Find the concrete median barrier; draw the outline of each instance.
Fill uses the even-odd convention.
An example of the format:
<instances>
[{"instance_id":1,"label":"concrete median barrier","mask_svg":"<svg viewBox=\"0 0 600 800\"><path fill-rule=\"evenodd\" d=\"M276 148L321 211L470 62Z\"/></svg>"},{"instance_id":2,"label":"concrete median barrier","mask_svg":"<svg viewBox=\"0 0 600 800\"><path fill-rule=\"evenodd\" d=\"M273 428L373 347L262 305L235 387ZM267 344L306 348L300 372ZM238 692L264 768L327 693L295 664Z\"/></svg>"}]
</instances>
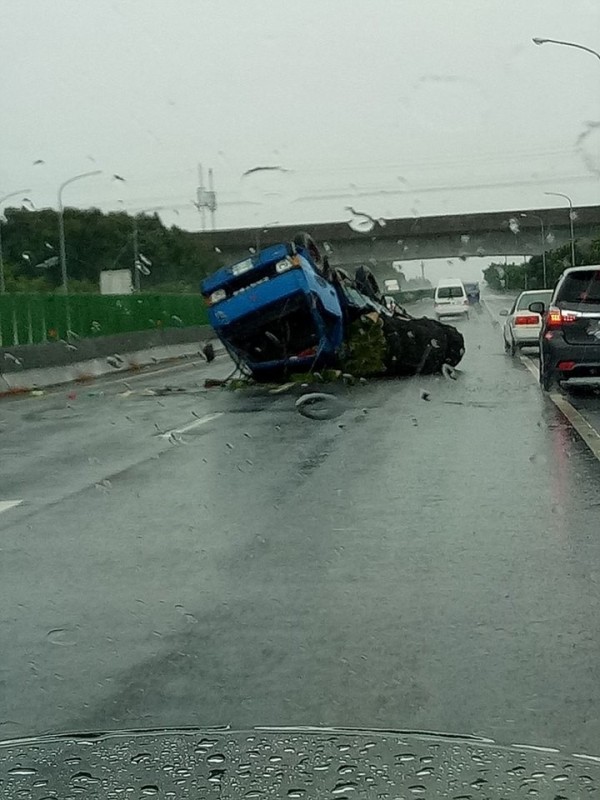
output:
<instances>
[{"instance_id":1,"label":"concrete median barrier","mask_svg":"<svg viewBox=\"0 0 600 800\"><path fill-rule=\"evenodd\" d=\"M125 333L104 337L0 348L0 394L10 394L63 383L94 378L105 374L139 369L151 364L201 354L202 347L209 341L216 343L212 329L208 326Z\"/></svg>"}]
</instances>

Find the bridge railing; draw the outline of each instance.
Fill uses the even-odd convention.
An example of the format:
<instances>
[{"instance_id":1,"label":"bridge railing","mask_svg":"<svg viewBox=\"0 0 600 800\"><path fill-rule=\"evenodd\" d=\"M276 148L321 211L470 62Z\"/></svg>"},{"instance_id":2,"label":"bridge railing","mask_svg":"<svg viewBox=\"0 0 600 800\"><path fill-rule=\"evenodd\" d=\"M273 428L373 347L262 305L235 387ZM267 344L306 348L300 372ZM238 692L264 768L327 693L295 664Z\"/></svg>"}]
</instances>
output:
<instances>
[{"instance_id":1,"label":"bridge railing","mask_svg":"<svg viewBox=\"0 0 600 800\"><path fill-rule=\"evenodd\" d=\"M208 315L202 297L198 295L167 295L163 294L121 295L91 295L11 294L0 295L0 347L64 340L75 337L86 338L138 331L180 327L188 327L208 324Z\"/></svg>"}]
</instances>

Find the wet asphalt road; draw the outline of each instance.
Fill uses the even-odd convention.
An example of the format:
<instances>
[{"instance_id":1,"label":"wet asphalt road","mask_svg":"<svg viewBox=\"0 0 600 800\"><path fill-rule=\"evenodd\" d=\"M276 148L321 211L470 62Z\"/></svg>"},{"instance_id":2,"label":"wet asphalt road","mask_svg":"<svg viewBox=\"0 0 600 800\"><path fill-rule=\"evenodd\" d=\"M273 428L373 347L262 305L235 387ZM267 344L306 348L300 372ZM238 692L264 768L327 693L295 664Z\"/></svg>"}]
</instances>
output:
<instances>
[{"instance_id":1,"label":"wet asphalt road","mask_svg":"<svg viewBox=\"0 0 600 800\"><path fill-rule=\"evenodd\" d=\"M0 738L52 731L228 724L236 728L261 724L412 728L488 735L504 743L525 742L600 754L600 467L522 365L504 355L499 331L484 312L460 324L469 346L459 381L425 377L338 390L347 409L340 418L318 423L299 416L290 395L203 389L205 376L227 374L228 364L188 364L159 373L108 381L0 403L0 500L24 501L0 515ZM158 396L147 391L168 385L183 389Z\"/></svg>"}]
</instances>

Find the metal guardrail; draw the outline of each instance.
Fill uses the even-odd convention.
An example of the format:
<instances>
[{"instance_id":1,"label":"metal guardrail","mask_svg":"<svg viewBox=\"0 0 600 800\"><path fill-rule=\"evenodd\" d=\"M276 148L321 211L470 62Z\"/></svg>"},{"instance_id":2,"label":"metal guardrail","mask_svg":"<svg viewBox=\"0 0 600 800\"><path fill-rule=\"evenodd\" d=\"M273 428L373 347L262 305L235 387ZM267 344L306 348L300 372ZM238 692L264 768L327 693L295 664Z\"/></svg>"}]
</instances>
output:
<instances>
[{"instance_id":1,"label":"metal guardrail","mask_svg":"<svg viewBox=\"0 0 600 800\"><path fill-rule=\"evenodd\" d=\"M32 344L78 338L91 338L134 331L160 330L168 328L189 327L208 324L208 315L202 297L198 295L99 295L5 294L0 296L0 347Z\"/></svg>"}]
</instances>

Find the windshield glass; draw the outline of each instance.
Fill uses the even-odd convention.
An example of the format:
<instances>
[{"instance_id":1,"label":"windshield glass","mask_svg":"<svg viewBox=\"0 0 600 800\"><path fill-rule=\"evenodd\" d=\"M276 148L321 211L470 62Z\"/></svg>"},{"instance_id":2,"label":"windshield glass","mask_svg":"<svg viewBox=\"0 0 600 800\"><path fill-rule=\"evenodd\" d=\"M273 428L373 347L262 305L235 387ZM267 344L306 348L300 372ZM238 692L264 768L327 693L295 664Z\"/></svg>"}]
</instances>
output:
<instances>
[{"instance_id":1,"label":"windshield glass","mask_svg":"<svg viewBox=\"0 0 600 800\"><path fill-rule=\"evenodd\" d=\"M574 304L600 304L600 270L591 270L571 273L566 278L560 289L558 297L559 302Z\"/></svg>"},{"instance_id":2,"label":"windshield glass","mask_svg":"<svg viewBox=\"0 0 600 800\"><path fill-rule=\"evenodd\" d=\"M45 797L97 796L93 732L193 730L191 749L208 770L215 798L234 771L223 762L229 729L248 750L233 795L257 800L252 754L257 727L363 731L367 742L334 766L316 757L306 763L327 775L331 798L358 796L378 767L369 758L370 731L425 731L600 756L600 514L600 60L599 0L401 0L17 0L3 3L0 180L0 742L23 740L0 773L0 797ZM90 760L72 768L62 795L42 783L30 737L80 732ZM150 776L145 747L125 757L146 779L123 783L123 797L168 796L160 777ZM415 772L403 796L428 796L418 773L430 767L396 734L396 764ZM266 755L274 796L302 799L280 752ZM559 299L568 306L537 318L509 314L548 297L573 265ZM156 744L171 791L182 764ZM549 781L575 762L547 755ZM289 744L304 769L302 738ZM214 726L225 726L218 744L207 744ZM487 793L478 782L465 794Z\"/></svg>"},{"instance_id":3,"label":"windshield glass","mask_svg":"<svg viewBox=\"0 0 600 800\"><path fill-rule=\"evenodd\" d=\"M444 287L439 287L437 290L437 297L443 299L464 297L464 290L462 286L448 286Z\"/></svg>"},{"instance_id":4,"label":"windshield glass","mask_svg":"<svg viewBox=\"0 0 600 800\"><path fill-rule=\"evenodd\" d=\"M552 290L533 293L528 293L520 297L516 306L517 310L521 310L528 309L531 303L538 302L542 302L547 306L552 294Z\"/></svg>"}]
</instances>

